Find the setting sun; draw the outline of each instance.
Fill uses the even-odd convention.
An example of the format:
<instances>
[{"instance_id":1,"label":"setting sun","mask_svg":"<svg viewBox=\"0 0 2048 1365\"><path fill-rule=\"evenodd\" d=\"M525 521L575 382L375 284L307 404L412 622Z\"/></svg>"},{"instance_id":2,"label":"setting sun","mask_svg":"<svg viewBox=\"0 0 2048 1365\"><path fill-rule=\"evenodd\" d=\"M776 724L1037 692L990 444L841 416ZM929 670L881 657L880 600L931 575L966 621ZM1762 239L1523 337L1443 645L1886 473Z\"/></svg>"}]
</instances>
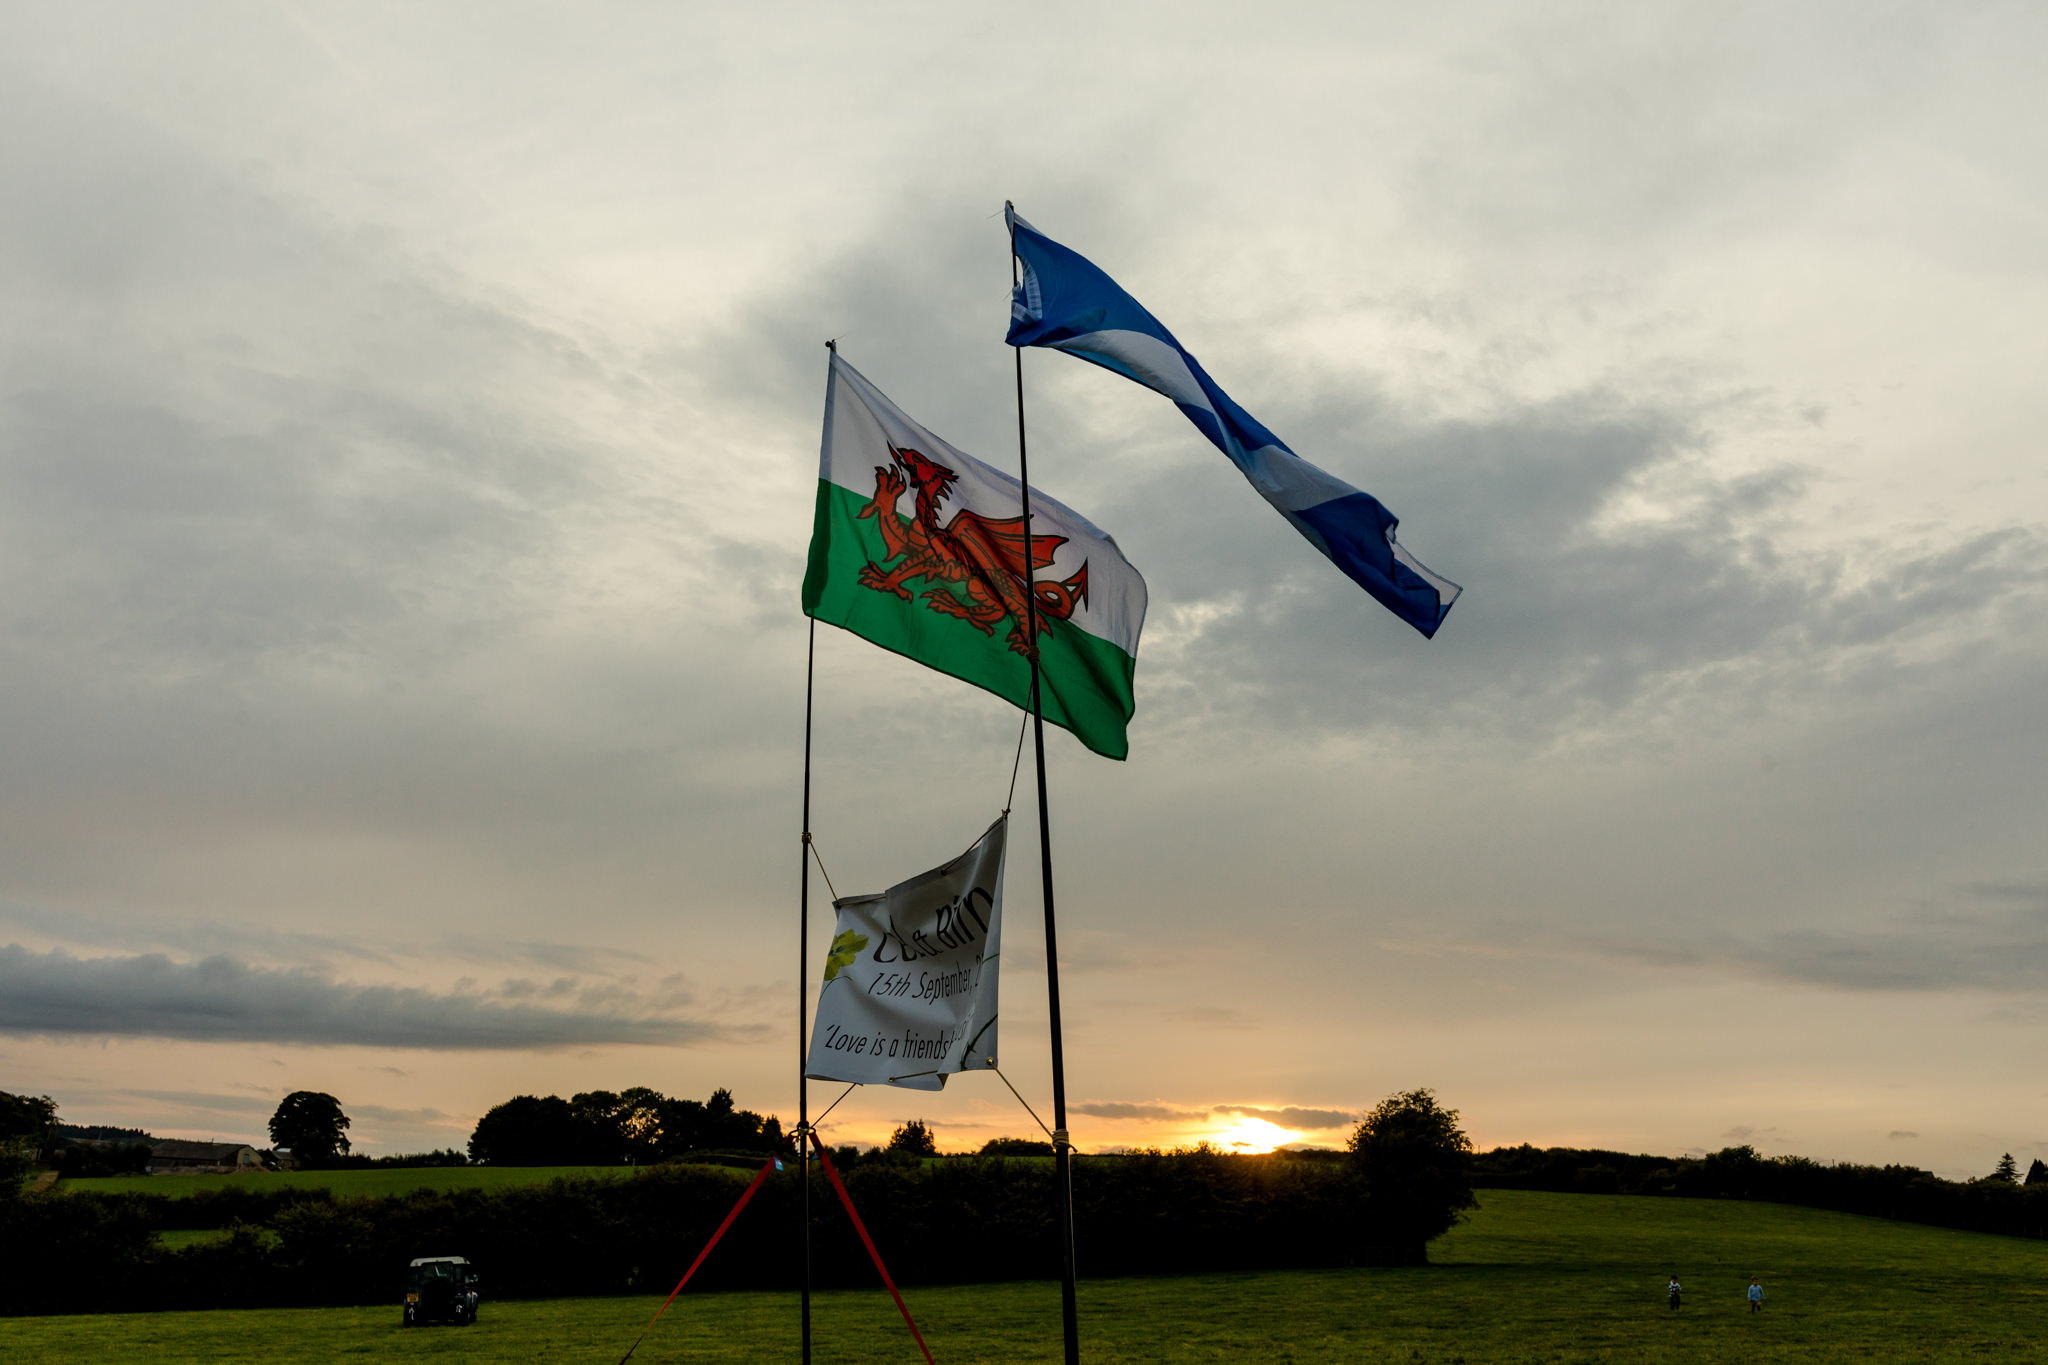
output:
<instances>
[{"instance_id":1,"label":"setting sun","mask_svg":"<svg viewBox=\"0 0 2048 1365\"><path fill-rule=\"evenodd\" d=\"M1256 1117L1241 1116L1210 1139L1218 1145L1232 1151L1255 1154L1270 1152L1287 1143L1301 1141L1304 1135Z\"/></svg>"}]
</instances>

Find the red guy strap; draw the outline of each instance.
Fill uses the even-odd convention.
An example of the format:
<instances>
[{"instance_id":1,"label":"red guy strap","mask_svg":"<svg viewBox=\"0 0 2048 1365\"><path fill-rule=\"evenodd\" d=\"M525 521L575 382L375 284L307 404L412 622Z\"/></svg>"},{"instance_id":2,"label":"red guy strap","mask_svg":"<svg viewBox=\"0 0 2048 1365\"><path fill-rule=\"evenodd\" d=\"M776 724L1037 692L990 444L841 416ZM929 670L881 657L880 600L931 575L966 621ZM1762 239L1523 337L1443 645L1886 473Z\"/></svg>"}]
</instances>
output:
<instances>
[{"instance_id":1,"label":"red guy strap","mask_svg":"<svg viewBox=\"0 0 2048 1365\"><path fill-rule=\"evenodd\" d=\"M916 1326L873 1241L837 1172L825 1146L814 1129L809 1135L817 1150L826 1173L855 1227L928 1365L935 1365L930 1351Z\"/></svg>"},{"instance_id":2,"label":"red guy strap","mask_svg":"<svg viewBox=\"0 0 2048 1365\"><path fill-rule=\"evenodd\" d=\"M760 1187L770 1172L777 1168L777 1159L771 1156L748 1186L692 1264L636 1340L621 1359L620 1365L626 1364L669 1306L696 1272Z\"/></svg>"}]
</instances>

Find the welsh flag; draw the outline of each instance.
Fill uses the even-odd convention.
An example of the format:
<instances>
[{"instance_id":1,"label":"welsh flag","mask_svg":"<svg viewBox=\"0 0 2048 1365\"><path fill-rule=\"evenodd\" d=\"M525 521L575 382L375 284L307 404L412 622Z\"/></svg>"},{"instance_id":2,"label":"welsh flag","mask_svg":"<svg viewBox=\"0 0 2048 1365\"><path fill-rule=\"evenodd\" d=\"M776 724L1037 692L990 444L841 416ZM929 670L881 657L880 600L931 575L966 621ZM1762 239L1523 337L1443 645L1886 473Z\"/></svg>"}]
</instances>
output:
<instances>
[{"instance_id":1,"label":"welsh flag","mask_svg":"<svg viewBox=\"0 0 2048 1365\"><path fill-rule=\"evenodd\" d=\"M1036 594L1043 717L1070 730L1093 751L1122 760L1128 753L1126 727L1134 711L1133 673L1147 599L1144 580L1109 537L1079 514L1033 489L1030 546L1026 547L1018 480L960 451L915 422L835 352L831 357L813 538L802 594L806 614L1028 708L1030 672L1026 648L1026 591Z\"/></svg>"}]
</instances>

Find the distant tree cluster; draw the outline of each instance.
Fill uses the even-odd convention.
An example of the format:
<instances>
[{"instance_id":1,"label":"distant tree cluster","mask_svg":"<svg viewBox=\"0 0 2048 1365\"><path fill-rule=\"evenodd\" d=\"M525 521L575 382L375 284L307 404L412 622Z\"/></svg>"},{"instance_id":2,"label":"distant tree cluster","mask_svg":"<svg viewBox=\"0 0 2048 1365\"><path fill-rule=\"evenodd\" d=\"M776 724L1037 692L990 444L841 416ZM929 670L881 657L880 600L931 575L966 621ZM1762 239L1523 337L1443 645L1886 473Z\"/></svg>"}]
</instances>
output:
<instances>
[{"instance_id":1,"label":"distant tree cluster","mask_svg":"<svg viewBox=\"0 0 2048 1365\"><path fill-rule=\"evenodd\" d=\"M913 1119L894 1130L886 1146L886 1150L918 1157L935 1157L939 1155L936 1140L930 1129L922 1119Z\"/></svg>"},{"instance_id":2,"label":"distant tree cluster","mask_svg":"<svg viewBox=\"0 0 2048 1365\"><path fill-rule=\"evenodd\" d=\"M80 1125L58 1122L51 1129L53 1139L60 1140L107 1142L128 1145L151 1145L159 1140L147 1130L106 1125Z\"/></svg>"},{"instance_id":3,"label":"distant tree cluster","mask_svg":"<svg viewBox=\"0 0 2048 1365\"><path fill-rule=\"evenodd\" d=\"M1054 1155L1053 1144L1049 1141L1011 1137L992 1138L983 1144L978 1154L986 1156L1031 1157L1041 1156L1048 1157Z\"/></svg>"},{"instance_id":4,"label":"distant tree cluster","mask_svg":"<svg viewBox=\"0 0 2048 1365\"><path fill-rule=\"evenodd\" d=\"M598 1091L579 1093L567 1100L554 1096L518 1096L493 1107L479 1120L467 1146L472 1162L500 1166L526 1166L651 1164L695 1151L772 1152L783 1144L780 1119L736 1108L731 1091L720 1087L705 1101L670 1098L651 1088L637 1087L620 1092Z\"/></svg>"},{"instance_id":5,"label":"distant tree cluster","mask_svg":"<svg viewBox=\"0 0 2048 1365\"><path fill-rule=\"evenodd\" d=\"M289 1148L301 1165L315 1166L349 1154L351 1144L345 1133L352 1123L336 1098L323 1092L294 1091L281 1101L269 1122L269 1132L276 1147Z\"/></svg>"}]
</instances>

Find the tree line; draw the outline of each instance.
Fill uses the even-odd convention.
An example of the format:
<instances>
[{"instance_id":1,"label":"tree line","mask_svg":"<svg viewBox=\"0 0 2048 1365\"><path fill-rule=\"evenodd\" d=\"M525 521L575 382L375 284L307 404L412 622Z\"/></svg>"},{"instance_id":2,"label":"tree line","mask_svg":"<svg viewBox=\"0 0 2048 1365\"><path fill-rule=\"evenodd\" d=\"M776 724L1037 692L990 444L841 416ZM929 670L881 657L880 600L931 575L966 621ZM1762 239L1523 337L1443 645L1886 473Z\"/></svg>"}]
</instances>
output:
<instances>
[{"instance_id":1,"label":"tree line","mask_svg":"<svg viewBox=\"0 0 2048 1365\"><path fill-rule=\"evenodd\" d=\"M1702 1156L1676 1158L1598 1150L1535 1147L1526 1144L1480 1152L1472 1164L1473 1183L1482 1188L1751 1200L1782 1203L1974 1231L2033 1237L2048 1237L2048 1165L2036 1158L2023 1176L2011 1154L2004 1155L1990 1174L1953 1182L1914 1166L1824 1163L1797 1156L1762 1157L1751 1145L1735 1146Z\"/></svg>"},{"instance_id":2,"label":"tree line","mask_svg":"<svg viewBox=\"0 0 2048 1365\"><path fill-rule=\"evenodd\" d=\"M590 1091L570 1097L520 1095L491 1108L479 1120L468 1142L468 1155L474 1163L503 1166L651 1165L693 1152L767 1153L785 1145L780 1119L737 1108L731 1090L718 1087L706 1101L668 1097L651 1088L637 1087L620 1092Z\"/></svg>"},{"instance_id":3,"label":"tree line","mask_svg":"<svg viewBox=\"0 0 2048 1365\"><path fill-rule=\"evenodd\" d=\"M475 1164L518 1167L649 1165L703 1150L749 1153L774 1151L785 1142L779 1119L738 1108L729 1089L719 1088L705 1101L669 1097L652 1088L636 1087L620 1092L593 1090L570 1097L519 1095L491 1107L476 1124L465 1149L376 1158L352 1155L347 1132L352 1123L334 1095L303 1090L284 1097L269 1123L271 1138L303 1167L328 1169L376 1165L429 1166Z\"/></svg>"},{"instance_id":4,"label":"tree line","mask_svg":"<svg viewBox=\"0 0 2048 1365\"><path fill-rule=\"evenodd\" d=\"M0 1313L390 1301L412 1256L460 1253L479 1263L493 1297L658 1292L672 1285L732 1205L751 1173L688 1158L609 1177L568 1176L533 1185L346 1199L329 1191L237 1182L175 1200L152 1194L0 1193ZM1206 1147L1076 1158L1075 1205L1083 1274L1094 1276L1424 1262L1428 1240L1446 1230L1473 1200L1462 1174L1471 1150L1455 1114L1423 1090L1393 1097L1365 1117L1347 1153L1236 1155ZM893 1273L906 1284L1051 1277L1060 1265L1051 1161L1028 1155L929 1156L930 1129L906 1123L887 1148L834 1152L846 1184ZM867 1256L816 1163L792 1163L769 1179L699 1274L704 1287L791 1288L799 1271L792 1232L808 1177L819 1284L872 1285ZM171 1250L155 1234L177 1228L217 1228L223 1237Z\"/></svg>"}]
</instances>

